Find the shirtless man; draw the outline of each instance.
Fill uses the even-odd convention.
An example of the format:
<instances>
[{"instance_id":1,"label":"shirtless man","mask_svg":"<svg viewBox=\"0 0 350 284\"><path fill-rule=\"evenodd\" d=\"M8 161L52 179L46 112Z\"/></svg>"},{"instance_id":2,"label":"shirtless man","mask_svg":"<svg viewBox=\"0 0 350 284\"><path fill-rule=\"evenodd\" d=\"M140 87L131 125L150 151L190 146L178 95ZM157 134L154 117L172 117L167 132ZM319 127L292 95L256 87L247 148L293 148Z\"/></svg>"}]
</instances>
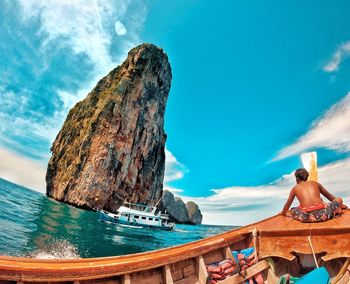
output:
<instances>
[{"instance_id":1,"label":"shirtless man","mask_svg":"<svg viewBox=\"0 0 350 284\"><path fill-rule=\"evenodd\" d=\"M309 174L305 169L302 168L295 171L296 184L291 191L288 199L280 214L285 215L296 196L299 201L300 205L291 209L291 214L293 218L303 222L316 222L325 221L333 217L335 214L340 213L342 208L346 208L341 198L337 198L330 193L319 183L314 181L307 181ZM322 201L321 194L328 199L331 203L327 204Z\"/></svg>"}]
</instances>

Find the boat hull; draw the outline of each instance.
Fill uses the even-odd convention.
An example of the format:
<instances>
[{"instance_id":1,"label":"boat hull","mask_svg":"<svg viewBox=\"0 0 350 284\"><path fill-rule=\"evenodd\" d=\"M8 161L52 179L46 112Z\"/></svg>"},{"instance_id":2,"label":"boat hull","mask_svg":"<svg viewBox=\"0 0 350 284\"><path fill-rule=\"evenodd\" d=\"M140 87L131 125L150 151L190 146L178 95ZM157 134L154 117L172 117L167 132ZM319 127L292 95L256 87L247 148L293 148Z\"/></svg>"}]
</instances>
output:
<instances>
[{"instance_id":1,"label":"boat hull","mask_svg":"<svg viewBox=\"0 0 350 284\"><path fill-rule=\"evenodd\" d=\"M102 212L98 212L99 216L99 220L103 222L111 223L117 225L121 225L128 226L132 228L148 228L161 230L170 231L174 229L174 227L172 226L158 226L147 224L138 223L134 222L130 222L118 219L116 219Z\"/></svg>"},{"instance_id":2,"label":"boat hull","mask_svg":"<svg viewBox=\"0 0 350 284\"><path fill-rule=\"evenodd\" d=\"M295 265L301 260L312 257L312 248L320 265L326 267L335 283L348 283L349 279L350 239L350 213L347 209L341 217L323 223L311 224L305 224L283 216L275 216L254 224L201 240L186 244L161 250L124 256L70 260L45 260L0 256L0 283L14 283L9 281L20 283L35 283L39 282L62 283L132 283L173 283L177 284L196 283L206 283L208 275L206 271L206 265L232 256L231 251L255 246L258 253L259 262L247 269L247 276L234 275L229 280L225 280L219 283L240 283L249 276L261 272L264 278L265 283L277 283L278 277L285 273L295 273Z\"/></svg>"}]
</instances>

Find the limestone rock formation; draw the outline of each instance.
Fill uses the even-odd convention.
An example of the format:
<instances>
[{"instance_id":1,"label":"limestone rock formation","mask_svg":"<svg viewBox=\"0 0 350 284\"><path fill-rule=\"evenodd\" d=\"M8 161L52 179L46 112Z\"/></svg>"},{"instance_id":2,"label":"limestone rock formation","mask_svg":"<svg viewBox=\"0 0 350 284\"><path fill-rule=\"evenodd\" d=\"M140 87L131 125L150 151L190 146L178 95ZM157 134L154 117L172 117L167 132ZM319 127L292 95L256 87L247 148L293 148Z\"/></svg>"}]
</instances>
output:
<instances>
[{"instance_id":1,"label":"limestone rock formation","mask_svg":"<svg viewBox=\"0 0 350 284\"><path fill-rule=\"evenodd\" d=\"M163 194L162 203L161 209L167 213L172 221L175 221L176 223L195 224L201 224L202 218L201 213L197 204L191 201L184 203L181 198L173 196L174 194L166 190L165 190Z\"/></svg>"},{"instance_id":2,"label":"limestone rock formation","mask_svg":"<svg viewBox=\"0 0 350 284\"><path fill-rule=\"evenodd\" d=\"M189 215L189 221L194 224L201 224L202 220L202 216L203 217L200 210L198 206L195 202L191 201L189 201L186 203L186 207Z\"/></svg>"},{"instance_id":3,"label":"limestone rock formation","mask_svg":"<svg viewBox=\"0 0 350 284\"><path fill-rule=\"evenodd\" d=\"M85 99L75 105L70 111L61 130L55 140L51 148L52 156L49 162L46 176L47 188L47 195L57 200L81 207L90 208L94 207L101 208L111 211L116 211L124 200L150 204L154 203L161 197L165 163L165 155L164 151L166 136L164 129L164 114L172 78L170 65L166 54L159 48L150 44L143 44L131 50L124 62L99 81L95 88L91 91Z\"/></svg>"},{"instance_id":4,"label":"limestone rock formation","mask_svg":"<svg viewBox=\"0 0 350 284\"><path fill-rule=\"evenodd\" d=\"M163 207L166 211L166 212L170 217L171 219L177 223L188 223L189 221L189 217L187 209L185 204L180 197L176 197L170 192L166 190L165 190L163 194L162 203Z\"/></svg>"}]
</instances>

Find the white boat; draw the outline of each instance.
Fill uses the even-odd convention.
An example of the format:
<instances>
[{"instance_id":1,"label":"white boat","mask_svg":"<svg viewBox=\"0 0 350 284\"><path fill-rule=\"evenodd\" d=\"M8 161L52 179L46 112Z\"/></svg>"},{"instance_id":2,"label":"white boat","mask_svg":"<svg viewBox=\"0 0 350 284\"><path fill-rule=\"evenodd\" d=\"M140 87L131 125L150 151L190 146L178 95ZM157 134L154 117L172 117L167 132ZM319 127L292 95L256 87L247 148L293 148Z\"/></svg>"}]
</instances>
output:
<instances>
[{"instance_id":1,"label":"white boat","mask_svg":"<svg viewBox=\"0 0 350 284\"><path fill-rule=\"evenodd\" d=\"M149 206L138 204L128 203L130 202L124 202L123 206L120 207L116 213L112 213L101 209L96 209L97 212L99 212L99 216L101 221L109 222L124 225L128 225L137 228L152 228L164 230L173 230L175 226L174 222L169 221L169 216L158 211L156 206Z\"/></svg>"}]
</instances>

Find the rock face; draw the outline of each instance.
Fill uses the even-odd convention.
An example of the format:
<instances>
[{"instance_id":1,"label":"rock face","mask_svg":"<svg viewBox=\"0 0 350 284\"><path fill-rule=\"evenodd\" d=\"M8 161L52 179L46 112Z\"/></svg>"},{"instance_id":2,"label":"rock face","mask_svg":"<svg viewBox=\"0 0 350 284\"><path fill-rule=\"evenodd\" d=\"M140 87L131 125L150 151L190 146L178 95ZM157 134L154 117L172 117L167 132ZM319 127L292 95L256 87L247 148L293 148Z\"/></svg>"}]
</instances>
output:
<instances>
[{"instance_id":1,"label":"rock face","mask_svg":"<svg viewBox=\"0 0 350 284\"><path fill-rule=\"evenodd\" d=\"M185 204L180 197L176 197L170 192L166 190L165 190L163 194L162 203L163 207L166 211L166 212L170 217L171 219L177 223L188 223L189 221L189 217L187 209Z\"/></svg>"},{"instance_id":2,"label":"rock face","mask_svg":"<svg viewBox=\"0 0 350 284\"><path fill-rule=\"evenodd\" d=\"M201 224L203 216L202 215L200 210L198 206L195 202L191 201L190 201L186 203L186 207L189 215L189 221L194 224Z\"/></svg>"},{"instance_id":3,"label":"rock face","mask_svg":"<svg viewBox=\"0 0 350 284\"><path fill-rule=\"evenodd\" d=\"M191 201L184 203L181 198L175 196L169 191L165 190L163 195L162 202L162 211L166 210L166 212L169 216L171 220L177 223L194 224L201 224L202 218L201 213L197 204Z\"/></svg>"},{"instance_id":4,"label":"rock face","mask_svg":"<svg viewBox=\"0 0 350 284\"><path fill-rule=\"evenodd\" d=\"M148 44L143 44L131 50L123 64L113 70L97 84L84 100L76 104L70 111L61 130L55 140L51 148L52 156L49 162L46 176L47 190L47 195L57 200L81 207L90 208L94 207L101 208L111 211L116 211L124 200L132 202L152 204L159 199L162 194L165 162L165 155L164 151L166 136L164 129L164 114L172 78L170 65L166 54L158 47Z\"/></svg>"}]
</instances>

